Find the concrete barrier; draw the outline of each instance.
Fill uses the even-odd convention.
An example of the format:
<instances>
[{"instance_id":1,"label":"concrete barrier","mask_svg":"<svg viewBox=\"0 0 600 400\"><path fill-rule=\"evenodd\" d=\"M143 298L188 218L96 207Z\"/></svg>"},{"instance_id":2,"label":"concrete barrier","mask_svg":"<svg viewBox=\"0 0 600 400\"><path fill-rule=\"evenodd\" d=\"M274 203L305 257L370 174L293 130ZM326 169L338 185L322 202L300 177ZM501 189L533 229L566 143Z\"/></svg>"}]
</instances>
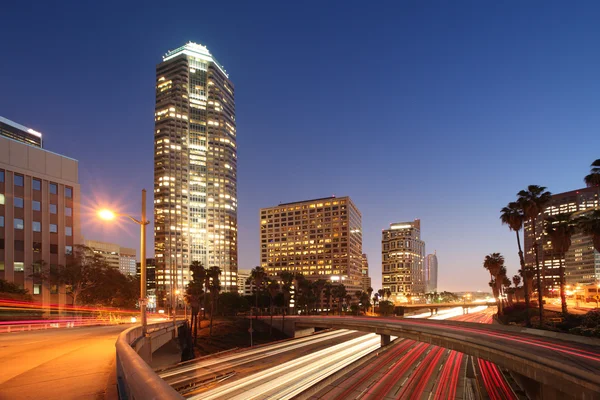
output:
<instances>
[{"instance_id":1,"label":"concrete barrier","mask_svg":"<svg viewBox=\"0 0 600 400\"><path fill-rule=\"evenodd\" d=\"M142 327L138 326L128 329L120 334L116 343L116 357L117 379L120 400L154 400L180 400L184 398L156 374L147 363L153 352L172 339L176 335L172 322L148 325L148 333L146 337L142 337ZM181 325L182 321L176 324Z\"/></svg>"}]
</instances>

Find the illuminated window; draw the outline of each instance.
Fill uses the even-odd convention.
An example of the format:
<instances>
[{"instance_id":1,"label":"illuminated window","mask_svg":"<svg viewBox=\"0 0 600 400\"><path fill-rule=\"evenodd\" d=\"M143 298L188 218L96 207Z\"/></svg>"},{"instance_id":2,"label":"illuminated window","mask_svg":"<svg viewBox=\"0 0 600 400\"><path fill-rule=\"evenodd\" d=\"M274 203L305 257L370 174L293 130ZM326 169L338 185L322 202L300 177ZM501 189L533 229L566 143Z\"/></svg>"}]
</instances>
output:
<instances>
[{"instance_id":1,"label":"illuminated window","mask_svg":"<svg viewBox=\"0 0 600 400\"><path fill-rule=\"evenodd\" d=\"M14 262L14 272L23 272L24 270L24 263L22 262Z\"/></svg>"},{"instance_id":2,"label":"illuminated window","mask_svg":"<svg viewBox=\"0 0 600 400\"><path fill-rule=\"evenodd\" d=\"M34 295L38 295L41 294L41 284L34 284L33 287L33 293Z\"/></svg>"},{"instance_id":3,"label":"illuminated window","mask_svg":"<svg viewBox=\"0 0 600 400\"><path fill-rule=\"evenodd\" d=\"M5 203L5 198L4 194L0 194L0 205L4 205Z\"/></svg>"}]
</instances>

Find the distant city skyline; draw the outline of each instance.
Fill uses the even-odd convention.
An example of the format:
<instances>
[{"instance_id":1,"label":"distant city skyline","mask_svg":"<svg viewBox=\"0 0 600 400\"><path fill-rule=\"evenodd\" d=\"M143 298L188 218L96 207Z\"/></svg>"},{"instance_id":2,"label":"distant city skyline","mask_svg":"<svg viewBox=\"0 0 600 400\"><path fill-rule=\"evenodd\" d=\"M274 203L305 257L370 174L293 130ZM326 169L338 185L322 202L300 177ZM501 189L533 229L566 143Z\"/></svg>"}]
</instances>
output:
<instances>
[{"instance_id":1,"label":"distant city skyline","mask_svg":"<svg viewBox=\"0 0 600 400\"><path fill-rule=\"evenodd\" d=\"M38 4L35 8L15 2L3 6L3 29L18 33L0 38L7 60L0 65L0 75L6 77L0 99L0 115L44 134L44 148L79 160L83 235L139 249L138 228L132 224L102 224L93 218L93 210L105 204L137 215L140 189L153 190L153 124L156 66L165 51L190 41L204 44L222 60L236 86L236 119L238 134L238 268L249 269L260 264L257 231L257 211L266 205L337 194L349 195L363 215L363 252L368 254L373 288L381 288L381 230L393 222L420 217L427 246L442 255L438 290L489 290L487 272L481 267L486 253L503 253L510 277L520 268L514 236L499 220L499 211L529 184L545 185L553 194L579 189L592 161L597 159L600 91L597 17L600 4L589 3L574 7L558 7L560 3L444 4L397 3L384 7L349 1L342 8L333 3L319 4L319 14L306 4L286 2L207 4L203 11L207 15L227 14L227 30L219 18L209 19L199 26L195 12L162 19L157 30L157 16L164 14L161 3L146 2L145 7L107 2L99 4ZM149 258L152 254L153 226L148 227ZM197 6L184 1L183 8Z\"/></svg>"}]
</instances>

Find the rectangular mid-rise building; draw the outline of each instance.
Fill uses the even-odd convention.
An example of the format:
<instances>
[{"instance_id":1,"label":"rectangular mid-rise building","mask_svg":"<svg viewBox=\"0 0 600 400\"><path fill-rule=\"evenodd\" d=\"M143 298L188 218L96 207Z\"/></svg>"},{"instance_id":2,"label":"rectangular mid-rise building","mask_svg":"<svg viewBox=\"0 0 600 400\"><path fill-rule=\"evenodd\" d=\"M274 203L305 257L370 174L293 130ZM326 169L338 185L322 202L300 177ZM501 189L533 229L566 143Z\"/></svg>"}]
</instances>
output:
<instances>
[{"instance_id":1,"label":"rectangular mid-rise building","mask_svg":"<svg viewBox=\"0 0 600 400\"><path fill-rule=\"evenodd\" d=\"M136 276L136 249L123 247L117 244L93 240L85 240L84 244L92 249L94 253L102 255L110 267L119 270L122 274L130 276Z\"/></svg>"},{"instance_id":2,"label":"rectangular mid-rise building","mask_svg":"<svg viewBox=\"0 0 600 400\"><path fill-rule=\"evenodd\" d=\"M261 264L271 276L276 276L283 271L289 271L295 274L301 274L312 280L323 279L344 284L351 294L363 288L362 271L362 232L361 213L349 197L329 197L281 204L260 210L260 234Z\"/></svg>"},{"instance_id":3,"label":"rectangular mid-rise building","mask_svg":"<svg viewBox=\"0 0 600 400\"><path fill-rule=\"evenodd\" d=\"M391 300L398 303L407 301L407 295L421 294L425 291L424 272L425 243L421 240L420 220L409 222L391 223L390 228L382 231L382 274L383 290L391 290Z\"/></svg>"},{"instance_id":4,"label":"rectangular mid-rise building","mask_svg":"<svg viewBox=\"0 0 600 400\"><path fill-rule=\"evenodd\" d=\"M81 243L80 228L80 186L78 182L78 161L43 149L36 144L7 137L3 133L0 137L0 277L29 291L35 301L45 304L66 304L65 289L30 276L35 272L31 268L41 268L41 261L51 270L59 265L64 265L75 244Z\"/></svg>"},{"instance_id":5,"label":"rectangular mid-rise building","mask_svg":"<svg viewBox=\"0 0 600 400\"><path fill-rule=\"evenodd\" d=\"M534 240L531 224L527 221L524 227L524 243L525 263L527 267L534 268L535 262L534 243L538 243L538 255L544 278L545 295L558 295L560 282L559 275L559 268L561 261L565 269L566 283L572 285L579 284L583 285L596 284L600 279L600 254L594 249L591 237L578 232L572 235L570 248L563 259L552 249L552 242L544 230L544 220L551 216L575 213L575 217L586 211L599 207L600 201L597 187L589 187L567 192L554 194L550 202L539 217L536 224L536 234L537 240Z\"/></svg>"}]
</instances>

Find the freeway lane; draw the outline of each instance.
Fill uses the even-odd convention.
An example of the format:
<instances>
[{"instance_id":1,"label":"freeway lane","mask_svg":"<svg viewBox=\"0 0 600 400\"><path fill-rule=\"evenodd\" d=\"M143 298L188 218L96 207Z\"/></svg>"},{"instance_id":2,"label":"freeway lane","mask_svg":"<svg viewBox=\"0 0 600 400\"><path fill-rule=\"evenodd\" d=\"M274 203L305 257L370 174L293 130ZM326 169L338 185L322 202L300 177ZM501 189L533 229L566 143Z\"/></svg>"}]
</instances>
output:
<instances>
[{"instance_id":1,"label":"freeway lane","mask_svg":"<svg viewBox=\"0 0 600 400\"><path fill-rule=\"evenodd\" d=\"M131 325L118 325L116 326L106 326L10 333L0 335L0 400L41 399L116 399L115 354L115 342L118 334Z\"/></svg>"}]
</instances>

